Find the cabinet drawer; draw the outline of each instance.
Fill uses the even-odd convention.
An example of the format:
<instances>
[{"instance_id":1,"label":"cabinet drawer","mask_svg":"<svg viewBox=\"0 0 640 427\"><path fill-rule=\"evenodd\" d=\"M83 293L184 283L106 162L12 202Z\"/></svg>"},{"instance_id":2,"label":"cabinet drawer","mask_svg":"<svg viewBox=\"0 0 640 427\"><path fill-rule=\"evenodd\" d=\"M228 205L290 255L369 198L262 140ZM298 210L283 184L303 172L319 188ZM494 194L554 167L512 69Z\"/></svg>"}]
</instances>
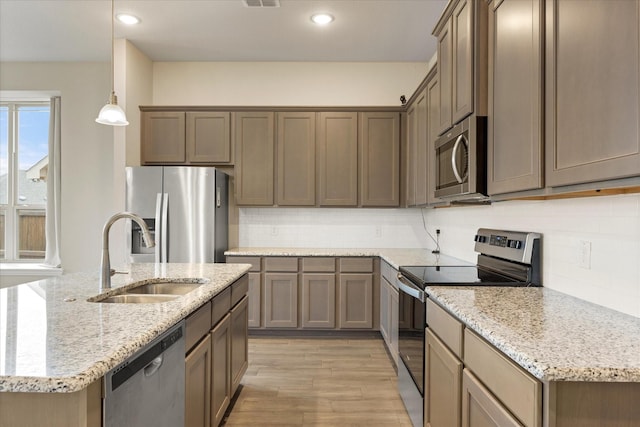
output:
<instances>
[{"instance_id":1,"label":"cabinet drawer","mask_svg":"<svg viewBox=\"0 0 640 427\"><path fill-rule=\"evenodd\" d=\"M462 358L463 340L463 324L456 319L435 303L429 298L426 303L427 317L427 324L432 331L440 338L442 342L446 344L457 357Z\"/></svg>"},{"instance_id":2,"label":"cabinet drawer","mask_svg":"<svg viewBox=\"0 0 640 427\"><path fill-rule=\"evenodd\" d=\"M541 427L542 400L541 392L542 390L541 383L505 356L484 341L466 328L464 336L464 363L485 386L527 427Z\"/></svg>"},{"instance_id":3,"label":"cabinet drawer","mask_svg":"<svg viewBox=\"0 0 640 427\"><path fill-rule=\"evenodd\" d=\"M381 274L393 287L397 289L396 282L397 275L398 271L386 262L385 261L381 261Z\"/></svg>"},{"instance_id":4,"label":"cabinet drawer","mask_svg":"<svg viewBox=\"0 0 640 427\"><path fill-rule=\"evenodd\" d=\"M245 275L232 284L231 289L231 301L230 306L233 307L248 293L249 285L249 280L248 275Z\"/></svg>"},{"instance_id":5,"label":"cabinet drawer","mask_svg":"<svg viewBox=\"0 0 640 427\"><path fill-rule=\"evenodd\" d=\"M307 272L335 272L335 258L317 257L309 257L307 258L302 258L302 271Z\"/></svg>"},{"instance_id":6,"label":"cabinet drawer","mask_svg":"<svg viewBox=\"0 0 640 427\"><path fill-rule=\"evenodd\" d=\"M212 305L211 301L209 301L186 318L185 347L187 353L203 336L207 335L211 327Z\"/></svg>"},{"instance_id":7,"label":"cabinet drawer","mask_svg":"<svg viewBox=\"0 0 640 427\"><path fill-rule=\"evenodd\" d=\"M212 311L212 315L210 327L215 326L228 312L231 308L231 287L227 287L225 290L213 298L212 302L213 304Z\"/></svg>"},{"instance_id":8,"label":"cabinet drawer","mask_svg":"<svg viewBox=\"0 0 640 427\"><path fill-rule=\"evenodd\" d=\"M233 256L229 256L225 259L227 263L250 264L252 265L249 271L252 272L260 272L261 266L260 261L260 257L251 257Z\"/></svg>"},{"instance_id":9,"label":"cabinet drawer","mask_svg":"<svg viewBox=\"0 0 640 427\"><path fill-rule=\"evenodd\" d=\"M369 273L373 272L373 258L339 258L339 268L340 272Z\"/></svg>"},{"instance_id":10,"label":"cabinet drawer","mask_svg":"<svg viewBox=\"0 0 640 427\"><path fill-rule=\"evenodd\" d=\"M265 271L282 272L298 272L298 257L264 257L264 267Z\"/></svg>"}]
</instances>

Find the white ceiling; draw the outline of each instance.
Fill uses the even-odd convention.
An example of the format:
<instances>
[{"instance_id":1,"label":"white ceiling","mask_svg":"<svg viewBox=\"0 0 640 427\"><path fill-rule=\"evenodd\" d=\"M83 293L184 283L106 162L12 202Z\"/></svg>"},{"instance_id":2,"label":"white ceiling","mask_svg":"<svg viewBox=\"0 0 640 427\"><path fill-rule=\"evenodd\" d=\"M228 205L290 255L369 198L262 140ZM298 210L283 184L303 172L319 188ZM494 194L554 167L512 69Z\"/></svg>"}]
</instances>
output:
<instances>
[{"instance_id":1,"label":"white ceiling","mask_svg":"<svg viewBox=\"0 0 640 427\"><path fill-rule=\"evenodd\" d=\"M448 0L280 0L280 8L247 8L241 0L115 0L115 12L129 12L141 18L142 22L134 27L116 23L115 36L129 40L154 61L428 61L435 52L435 38L430 34ZM0 61L108 61L110 53L110 2L106 0L0 0ZM317 27L310 22L310 14L319 11L329 12L337 18L328 27Z\"/></svg>"}]
</instances>

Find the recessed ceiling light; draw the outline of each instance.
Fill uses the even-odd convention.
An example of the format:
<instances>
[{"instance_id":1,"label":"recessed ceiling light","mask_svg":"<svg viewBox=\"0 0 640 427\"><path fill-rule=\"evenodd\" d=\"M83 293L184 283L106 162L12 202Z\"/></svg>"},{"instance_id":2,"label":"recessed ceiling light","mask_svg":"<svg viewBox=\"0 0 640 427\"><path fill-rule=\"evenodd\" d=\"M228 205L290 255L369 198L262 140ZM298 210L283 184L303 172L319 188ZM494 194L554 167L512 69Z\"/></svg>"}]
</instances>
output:
<instances>
[{"instance_id":1,"label":"recessed ceiling light","mask_svg":"<svg viewBox=\"0 0 640 427\"><path fill-rule=\"evenodd\" d=\"M133 15L124 13L122 13L116 15L116 19L120 22L129 25L134 25L140 23L141 21L139 18Z\"/></svg>"},{"instance_id":2,"label":"recessed ceiling light","mask_svg":"<svg viewBox=\"0 0 640 427\"><path fill-rule=\"evenodd\" d=\"M325 13L317 13L311 16L312 23L313 22L319 25L326 25L330 23L335 19L332 15Z\"/></svg>"}]
</instances>

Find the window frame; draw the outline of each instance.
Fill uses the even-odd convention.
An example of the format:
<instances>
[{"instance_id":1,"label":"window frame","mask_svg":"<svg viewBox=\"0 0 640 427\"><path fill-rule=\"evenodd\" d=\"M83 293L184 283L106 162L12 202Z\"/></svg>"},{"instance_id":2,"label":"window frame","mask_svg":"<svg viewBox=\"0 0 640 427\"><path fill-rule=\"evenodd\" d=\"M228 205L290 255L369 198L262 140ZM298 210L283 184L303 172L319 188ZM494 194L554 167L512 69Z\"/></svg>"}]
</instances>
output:
<instances>
[{"instance_id":1,"label":"window frame","mask_svg":"<svg viewBox=\"0 0 640 427\"><path fill-rule=\"evenodd\" d=\"M0 259L0 263L25 264L33 264L42 263L46 257L46 253L40 258L21 258L19 253L20 229L19 225L21 213L28 212L43 212L45 219L45 242L46 240L46 204L20 204L17 199L19 180L19 123L18 112L20 107L43 107L50 111L50 102L42 100L1 100L0 107L8 107L7 128L7 204L0 203L0 215L4 216L5 235L4 240L5 246L3 255ZM50 155L48 148L46 155Z\"/></svg>"}]
</instances>

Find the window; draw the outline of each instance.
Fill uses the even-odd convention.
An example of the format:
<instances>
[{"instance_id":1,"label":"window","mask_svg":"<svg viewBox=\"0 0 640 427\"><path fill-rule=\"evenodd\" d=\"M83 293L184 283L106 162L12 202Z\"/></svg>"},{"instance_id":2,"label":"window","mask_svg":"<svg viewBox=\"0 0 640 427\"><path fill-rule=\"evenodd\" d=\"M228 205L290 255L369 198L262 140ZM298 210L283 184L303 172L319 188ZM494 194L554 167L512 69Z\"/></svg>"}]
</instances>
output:
<instances>
[{"instance_id":1,"label":"window","mask_svg":"<svg viewBox=\"0 0 640 427\"><path fill-rule=\"evenodd\" d=\"M50 111L50 103L34 102L25 103L13 102L1 102L0 107L0 261L20 262L41 261L45 256L45 238L48 156L48 143Z\"/></svg>"}]
</instances>

